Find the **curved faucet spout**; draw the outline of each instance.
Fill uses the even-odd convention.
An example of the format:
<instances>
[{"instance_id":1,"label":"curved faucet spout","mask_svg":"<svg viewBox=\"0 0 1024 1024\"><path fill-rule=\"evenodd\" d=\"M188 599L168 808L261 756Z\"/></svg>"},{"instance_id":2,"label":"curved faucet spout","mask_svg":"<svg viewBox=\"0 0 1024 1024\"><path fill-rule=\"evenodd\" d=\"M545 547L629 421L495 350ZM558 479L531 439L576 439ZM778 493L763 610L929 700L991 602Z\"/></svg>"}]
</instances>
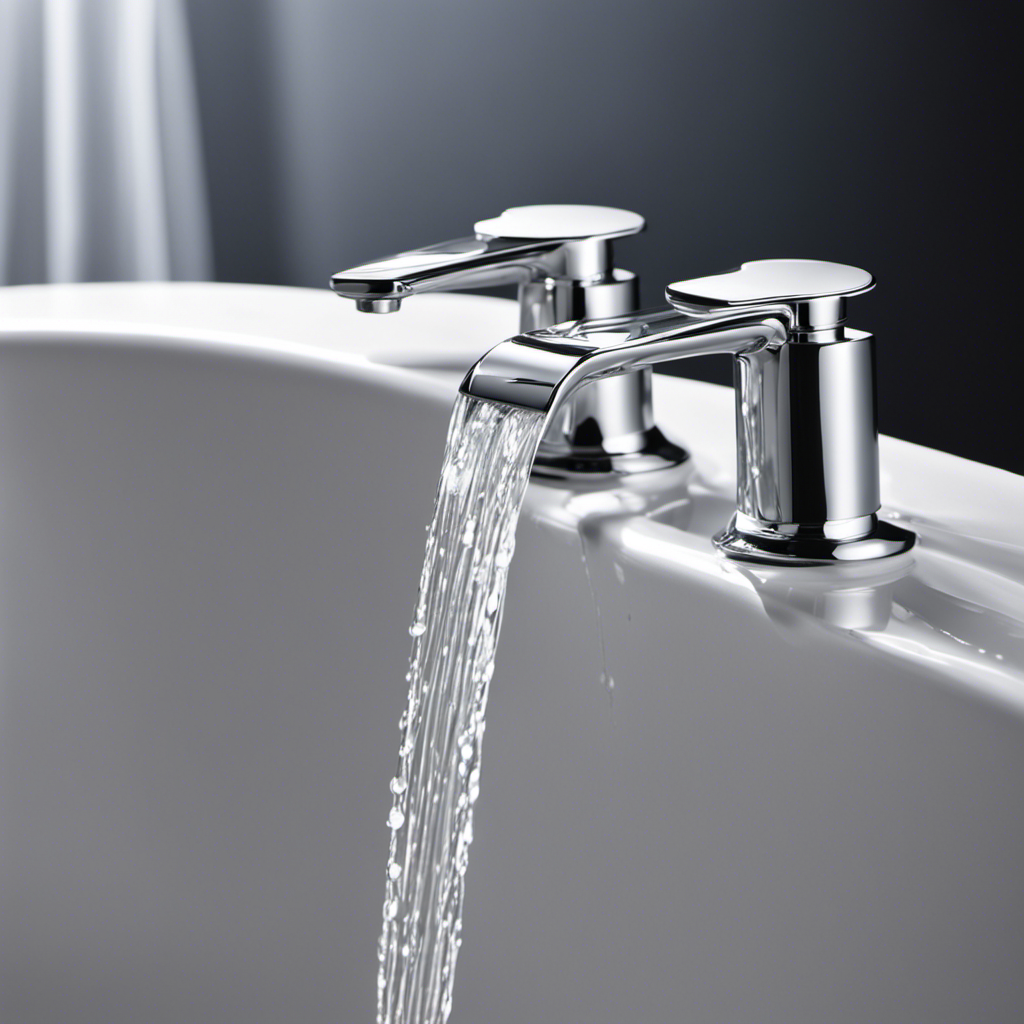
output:
<instances>
[{"instance_id":1,"label":"curved faucet spout","mask_svg":"<svg viewBox=\"0 0 1024 1024\"><path fill-rule=\"evenodd\" d=\"M552 419L577 390L590 381L653 366L657 363L710 354L752 352L772 344L782 344L787 338L792 313L787 306L766 306L737 312L700 314L682 313L672 308L660 308L623 316L578 321L512 337L492 349L470 369L460 388L468 396L543 411Z\"/></svg>"},{"instance_id":2,"label":"curved faucet spout","mask_svg":"<svg viewBox=\"0 0 1024 1024\"><path fill-rule=\"evenodd\" d=\"M529 240L477 237L459 239L403 253L359 266L334 275L330 285L337 294L355 301L358 309L364 312L391 312L398 309L403 299L422 292L489 287L513 283L521 284L563 272L565 244L560 240Z\"/></svg>"}]
</instances>

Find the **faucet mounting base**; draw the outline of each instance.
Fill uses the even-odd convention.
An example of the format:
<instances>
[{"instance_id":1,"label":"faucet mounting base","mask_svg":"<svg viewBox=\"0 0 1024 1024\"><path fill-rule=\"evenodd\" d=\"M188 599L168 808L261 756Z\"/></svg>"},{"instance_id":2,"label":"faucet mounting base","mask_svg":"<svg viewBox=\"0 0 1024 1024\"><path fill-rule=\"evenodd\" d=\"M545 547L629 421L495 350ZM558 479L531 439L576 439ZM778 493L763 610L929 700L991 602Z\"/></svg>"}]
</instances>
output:
<instances>
[{"instance_id":1,"label":"faucet mounting base","mask_svg":"<svg viewBox=\"0 0 1024 1024\"><path fill-rule=\"evenodd\" d=\"M531 476L543 480L595 479L604 476L618 477L678 467L688 461L690 456L686 450L668 440L657 427L650 427L643 433L642 442L635 450L624 452L609 451L599 446L554 446L542 442L535 459Z\"/></svg>"},{"instance_id":2,"label":"faucet mounting base","mask_svg":"<svg viewBox=\"0 0 1024 1024\"><path fill-rule=\"evenodd\" d=\"M728 527L714 538L715 546L730 558L754 562L781 565L824 565L864 561L895 556L909 551L915 543L915 534L871 514L867 531L853 536L842 536L841 524L820 524L809 526L798 524L760 524L741 513L736 513Z\"/></svg>"}]
</instances>

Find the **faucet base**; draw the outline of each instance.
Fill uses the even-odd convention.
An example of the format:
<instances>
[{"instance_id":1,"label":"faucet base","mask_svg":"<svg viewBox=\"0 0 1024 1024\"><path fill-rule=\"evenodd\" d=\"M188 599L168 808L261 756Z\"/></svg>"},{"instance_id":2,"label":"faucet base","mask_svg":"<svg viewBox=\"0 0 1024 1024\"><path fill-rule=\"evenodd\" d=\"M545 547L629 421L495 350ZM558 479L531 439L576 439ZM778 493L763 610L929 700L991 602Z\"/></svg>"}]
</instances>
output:
<instances>
[{"instance_id":1,"label":"faucet base","mask_svg":"<svg viewBox=\"0 0 1024 1024\"><path fill-rule=\"evenodd\" d=\"M781 565L824 565L880 559L905 553L913 547L916 538L913 533L878 518L874 514L856 519L820 524L767 524L737 511L726 529L714 537L715 546L730 558L754 562Z\"/></svg>"},{"instance_id":2,"label":"faucet base","mask_svg":"<svg viewBox=\"0 0 1024 1024\"><path fill-rule=\"evenodd\" d=\"M684 464L690 457L689 452L671 441L656 426L645 432L643 443L635 452L607 452L600 449L580 449L545 452L542 444L530 475L541 480L555 480L592 479L602 476L630 476L635 473L649 473L659 469L670 469Z\"/></svg>"},{"instance_id":3,"label":"faucet base","mask_svg":"<svg viewBox=\"0 0 1024 1024\"><path fill-rule=\"evenodd\" d=\"M667 469L679 466L688 461L690 456L686 450L668 440L657 427L652 427L643 432L635 449L628 451L610 451L600 446L577 446L569 448L542 443L535 458L531 476L543 480L595 479L602 475L616 477Z\"/></svg>"}]
</instances>

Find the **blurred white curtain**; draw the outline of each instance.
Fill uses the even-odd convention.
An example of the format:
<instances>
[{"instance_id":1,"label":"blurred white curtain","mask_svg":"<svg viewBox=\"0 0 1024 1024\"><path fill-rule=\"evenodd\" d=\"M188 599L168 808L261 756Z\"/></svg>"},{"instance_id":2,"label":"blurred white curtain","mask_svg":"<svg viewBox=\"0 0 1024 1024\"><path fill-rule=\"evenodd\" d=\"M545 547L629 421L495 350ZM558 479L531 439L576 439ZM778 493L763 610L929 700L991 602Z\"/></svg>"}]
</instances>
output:
<instances>
[{"instance_id":1,"label":"blurred white curtain","mask_svg":"<svg viewBox=\"0 0 1024 1024\"><path fill-rule=\"evenodd\" d=\"M0 0L0 284L46 281L200 279L211 276L212 261L199 123L184 0Z\"/></svg>"}]
</instances>

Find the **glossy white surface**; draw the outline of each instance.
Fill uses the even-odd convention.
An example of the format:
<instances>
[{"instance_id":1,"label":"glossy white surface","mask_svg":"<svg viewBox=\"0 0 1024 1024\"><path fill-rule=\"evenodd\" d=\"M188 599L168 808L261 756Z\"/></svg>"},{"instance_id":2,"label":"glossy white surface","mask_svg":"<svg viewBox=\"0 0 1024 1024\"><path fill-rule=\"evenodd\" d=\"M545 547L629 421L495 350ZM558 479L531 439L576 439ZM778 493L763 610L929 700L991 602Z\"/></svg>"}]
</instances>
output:
<instances>
[{"instance_id":1,"label":"glossy white surface","mask_svg":"<svg viewBox=\"0 0 1024 1024\"><path fill-rule=\"evenodd\" d=\"M423 296L393 317L362 316L326 292L230 285L112 285L0 290L0 1020L43 1022L371 1020L390 799L412 603L457 369L517 326L514 304L468 296ZM659 422L694 453L693 467L609 492L531 487L522 523L492 695L453 1021L567 1023L1011 1020L1019 1009L1024 847L1024 555L1019 538L1024 479L885 437L881 440L885 507L922 533L912 558L846 569L755 570L722 560L708 541L732 508L732 394L709 385L658 377L655 398ZM595 596L614 690L605 689ZM373 364L371 359L450 370L429 373ZM592 594L580 555L581 531L589 552Z\"/></svg>"}]
</instances>

